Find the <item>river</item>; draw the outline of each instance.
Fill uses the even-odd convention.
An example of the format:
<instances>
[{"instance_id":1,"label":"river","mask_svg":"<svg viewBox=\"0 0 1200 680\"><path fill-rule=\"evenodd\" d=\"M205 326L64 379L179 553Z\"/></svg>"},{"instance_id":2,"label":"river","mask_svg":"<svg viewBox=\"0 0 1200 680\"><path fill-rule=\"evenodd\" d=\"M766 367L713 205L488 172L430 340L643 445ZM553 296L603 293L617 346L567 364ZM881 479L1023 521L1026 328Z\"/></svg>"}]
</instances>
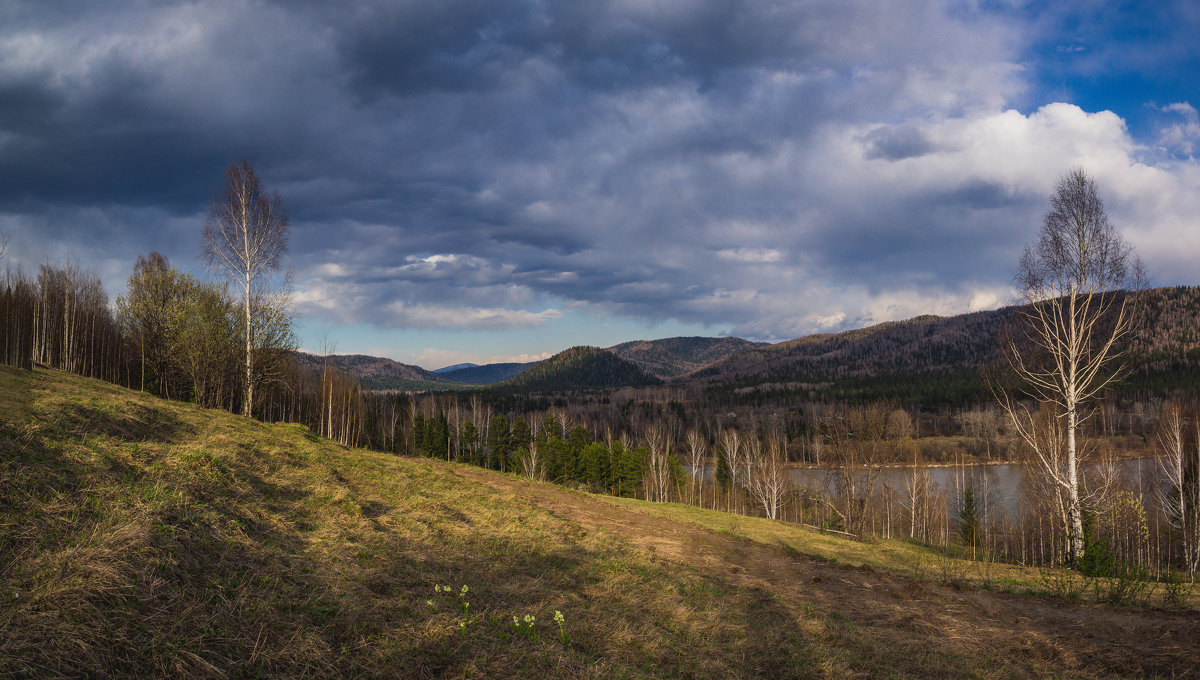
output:
<instances>
[{"instance_id":1,"label":"river","mask_svg":"<svg viewBox=\"0 0 1200 680\"><path fill-rule=\"evenodd\" d=\"M931 484L956 496L961 491L964 480L972 483L980 503L986 493L988 502L998 504L1013 515L1020 510L1020 490L1022 481L1030 466L1022 463L949 466L926 466ZM1151 483L1160 475L1158 458L1141 458L1116 461L1117 470L1133 482L1134 488L1145 488L1141 482ZM821 467L791 467L791 477L799 488L822 489L834 473L834 469ZM882 470L879 480L880 489L883 485L903 494L910 483L913 467L889 467ZM713 465L703 465L704 480L712 481Z\"/></svg>"}]
</instances>

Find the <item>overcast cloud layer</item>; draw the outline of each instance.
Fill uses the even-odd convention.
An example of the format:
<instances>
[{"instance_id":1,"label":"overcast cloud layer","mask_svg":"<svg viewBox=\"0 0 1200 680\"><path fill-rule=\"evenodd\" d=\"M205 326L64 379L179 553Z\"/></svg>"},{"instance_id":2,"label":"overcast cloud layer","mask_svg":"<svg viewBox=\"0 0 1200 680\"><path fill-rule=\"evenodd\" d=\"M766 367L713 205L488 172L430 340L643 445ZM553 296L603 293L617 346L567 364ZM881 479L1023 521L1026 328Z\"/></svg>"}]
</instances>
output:
<instances>
[{"instance_id":1,"label":"overcast cloud layer","mask_svg":"<svg viewBox=\"0 0 1200 680\"><path fill-rule=\"evenodd\" d=\"M229 160L248 158L292 215L298 310L308 326L377 328L374 351L409 360L431 348L388 346L387 334L413 328L476 334L479 356L501 359L488 338L525 329L528 353L563 349L537 344L539 328L573 323L575 342L588 342L588 324L631 319L651 332L658 322L758 339L780 339L928 313L948 314L1006 304L1016 255L1035 233L1055 179L1071 166L1084 166L1098 181L1114 221L1145 258L1156 283L1195 283L1200 252L1200 123L1196 108L1200 13L1189 3L1156 3L1134 11L1081 2L1069 15L1034 4L818 2L637 1L599 3L482 1L353 3L299 2L0 3L0 230L11 235L11 260L26 267L72 256L103 273L110 293L119 293L138 253L156 249L195 269L200 225Z\"/></svg>"}]
</instances>

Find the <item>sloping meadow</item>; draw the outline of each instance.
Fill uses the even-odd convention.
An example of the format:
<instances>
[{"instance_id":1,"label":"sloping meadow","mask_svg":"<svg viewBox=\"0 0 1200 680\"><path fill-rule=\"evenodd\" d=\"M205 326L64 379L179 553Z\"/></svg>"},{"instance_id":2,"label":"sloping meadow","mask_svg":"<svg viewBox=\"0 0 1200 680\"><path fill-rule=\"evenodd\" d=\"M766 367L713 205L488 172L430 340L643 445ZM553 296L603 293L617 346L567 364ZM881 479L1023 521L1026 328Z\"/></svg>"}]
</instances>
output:
<instances>
[{"instance_id":1,"label":"sloping meadow","mask_svg":"<svg viewBox=\"0 0 1200 680\"><path fill-rule=\"evenodd\" d=\"M676 677L1017 677L1176 676L1194 672L1200 625L1192 611L1131 610L1067 602L1036 594L992 593L970 586L963 560L945 558L956 577L937 581L923 548L897 542L858 543L782 523L681 506L601 497L480 469L342 447L297 425L270 424L153 397L56 371L0 369L0 668L0 677L519 677L568 678ZM1000 566L988 576L1024 591L1037 571Z\"/></svg>"},{"instance_id":2,"label":"sloping meadow","mask_svg":"<svg viewBox=\"0 0 1200 680\"><path fill-rule=\"evenodd\" d=\"M0 581L5 607L0 612L0 675L75 676L266 676L521 677L802 676L817 673L822 654L770 595L656 559L621 540L556 517L521 498L461 479L453 466L343 448L294 425L268 425L220 412L173 403L56 371L0 371Z\"/></svg>"}]
</instances>

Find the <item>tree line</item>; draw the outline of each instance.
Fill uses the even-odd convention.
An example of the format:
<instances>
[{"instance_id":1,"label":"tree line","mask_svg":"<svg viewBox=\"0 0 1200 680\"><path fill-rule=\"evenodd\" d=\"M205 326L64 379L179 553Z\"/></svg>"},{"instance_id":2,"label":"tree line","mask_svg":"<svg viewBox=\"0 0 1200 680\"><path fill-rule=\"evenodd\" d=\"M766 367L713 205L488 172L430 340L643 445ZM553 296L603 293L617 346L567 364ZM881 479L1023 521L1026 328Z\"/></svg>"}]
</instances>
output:
<instances>
[{"instance_id":1,"label":"tree line","mask_svg":"<svg viewBox=\"0 0 1200 680\"><path fill-rule=\"evenodd\" d=\"M204 281L173 267L166 256L156 252L138 256L123 294L111 306L99 276L74 263L42 265L35 276L7 266L0 289L0 317L5 321L0 336L0 355L6 364L29 370L36 363L175 399L248 414L259 412L266 401L261 390L297 388L303 381L286 382L295 376L290 355L295 346L287 288L272 280L287 246L287 218L277 195L268 195L249 163L229 164L225 185L214 199L204 229L206 259L227 281ZM238 295L231 294L228 281L235 284Z\"/></svg>"}]
</instances>

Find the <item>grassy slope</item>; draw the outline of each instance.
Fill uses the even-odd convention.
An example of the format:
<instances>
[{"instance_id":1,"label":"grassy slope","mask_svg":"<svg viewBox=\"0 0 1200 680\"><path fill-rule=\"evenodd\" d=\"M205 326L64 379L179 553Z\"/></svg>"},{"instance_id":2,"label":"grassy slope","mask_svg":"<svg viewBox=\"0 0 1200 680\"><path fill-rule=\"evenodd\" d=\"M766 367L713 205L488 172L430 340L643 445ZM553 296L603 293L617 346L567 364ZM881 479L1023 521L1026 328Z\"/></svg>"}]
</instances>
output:
<instances>
[{"instance_id":1,"label":"grassy slope","mask_svg":"<svg viewBox=\"0 0 1200 680\"><path fill-rule=\"evenodd\" d=\"M342 448L293 425L267 425L216 411L162 401L97 382L40 369L31 375L0 367L0 599L0 675L526 677L752 677L1093 676L1087 657L1035 649L1027 655L985 641L1013 637L1010 629L972 628L984 643L946 642L946 633L911 623L909 609L875 622L850 604L840 582L862 581L854 570L801 558L801 553L900 571L909 545L865 546L778 524L692 509L599 498L475 469ZM436 585L469 586L470 622L461 629L456 597L435 593ZM513 635L512 616L536 615L538 640ZM912 606L946 608L938 588L918 584L923 595ZM562 644L551 617L562 610L570 638ZM803 581L769 571L781 565L802 570ZM647 536L676 539L674 547L644 543ZM1012 584L1030 580L1026 573L1005 575ZM755 578L730 563L743 559Z\"/></svg>"}]
</instances>

